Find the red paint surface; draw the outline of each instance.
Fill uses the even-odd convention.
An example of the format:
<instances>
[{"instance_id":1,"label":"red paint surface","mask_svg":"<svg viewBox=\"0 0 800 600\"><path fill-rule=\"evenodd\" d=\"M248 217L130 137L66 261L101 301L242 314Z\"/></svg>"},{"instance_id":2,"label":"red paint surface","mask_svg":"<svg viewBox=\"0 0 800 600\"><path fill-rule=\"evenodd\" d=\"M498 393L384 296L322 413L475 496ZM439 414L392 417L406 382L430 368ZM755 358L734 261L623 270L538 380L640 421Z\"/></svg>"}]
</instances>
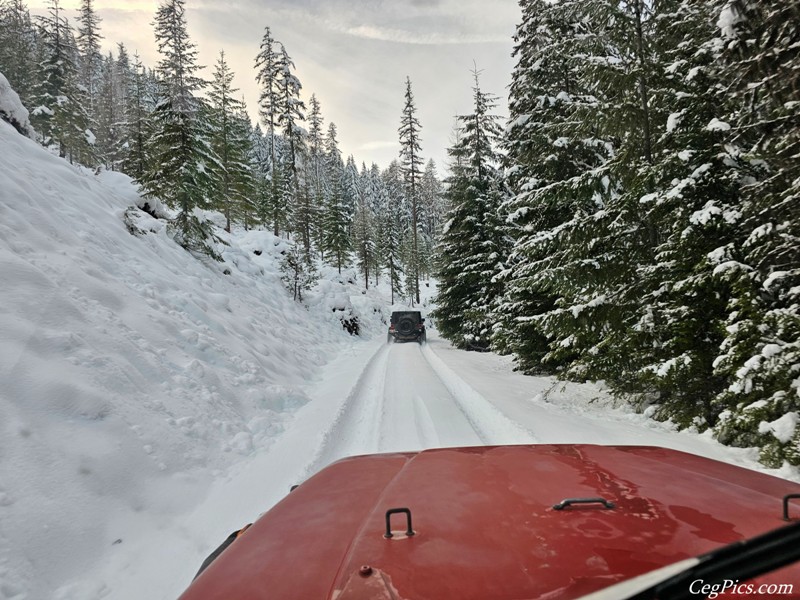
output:
<instances>
[{"instance_id":1,"label":"red paint surface","mask_svg":"<svg viewBox=\"0 0 800 600\"><path fill-rule=\"evenodd\" d=\"M681 452L659 448L574 445L539 445L430 450L416 454L375 455L346 459L328 467L303 484L262 517L195 581L179 600L396 599L522 600L527 599L568 600L657 568L781 526L782 496L800 492L800 485L763 474ZM385 511L409 506L416 536L384 539ZM800 564L761 577L758 582L795 584L795 598L800 598ZM565 498L597 496L616 503L614 511L593 504L556 511L550 507ZM394 531L405 531L405 518L397 514L392 522ZM367 564L373 573L366 577L359 572Z\"/></svg>"}]
</instances>

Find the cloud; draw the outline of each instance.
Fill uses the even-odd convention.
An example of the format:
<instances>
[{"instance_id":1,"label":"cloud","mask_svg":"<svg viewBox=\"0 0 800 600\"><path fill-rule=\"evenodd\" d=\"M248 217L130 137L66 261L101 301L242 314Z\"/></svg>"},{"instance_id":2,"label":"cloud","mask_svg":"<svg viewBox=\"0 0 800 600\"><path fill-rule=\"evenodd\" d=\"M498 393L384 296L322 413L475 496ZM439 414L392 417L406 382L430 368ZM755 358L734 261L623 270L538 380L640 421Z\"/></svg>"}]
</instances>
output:
<instances>
[{"instance_id":1,"label":"cloud","mask_svg":"<svg viewBox=\"0 0 800 600\"><path fill-rule=\"evenodd\" d=\"M390 148L396 149L399 145L398 140L391 140L389 141L373 141L364 143L359 146L358 150L368 151L379 150Z\"/></svg>"},{"instance_id":2,"label":"cloud","mask_svg":"<svg viewBox=\"0 0 800 600\"><path fill-rule=\"evenodd\" d=\"M455 35L442 32L436 32L422 33L405 30L384 28L366 25L361 25L346 30L347 34L368 39L406 44L429 45L462 45L480 43L506 43L508 38L495 35L478 33L466 35Z\"/></svg>"},{"instance_id":3,"label":"cloud","mask_svg":"<svg viewBox=\"0 0 800 600\"><path fill-rule=\"evenodd\" d=\"M406 76L410 76L422 126L423 155L443 165L455 115L470 112L473 58L483 72L481 82L486 91L503 97L510 80L512 36L520 16L517 0L239 0L227 4L215 0L186 0L189 32L199 51L199 64L212 66L223 48L231 68L236 74L235 84L246 98L250 115L256 118L259 90L254 78L254 61L265 27L270 26L274 37L284 43L297 68L306 102L314 92L320 101L326 124L334 121L338 127L343 154L355 154L357 160L387 165L398 153L397 131L402 110ZM124 42L131 52L137 49L147 67L154 67L159 59L151 25L160 0L93 0L100 17L104 51L116 50L116 42ZM74 20L81 0L61 0L67 15ZM30 6L44 8L45 0L30 0ZM210 79L211 68L203 75ZM501 100L500 114L506 110Z\"/></svg>"},{"instance_id":4,"label":"cloud","mask_svg":"<svg viewBox=\"0 0 800 600\"><path fill-rule=\"evenodd\" d=\"M247 96L252 116L257 90L252 78L252 62L265 27L270 26L274 37L284 43L297 68L306 101L315 92L321 103L326 123L335 122L339 129L341 149L345 155L353 153L357 160L386 165L398 155L397 131L402 110L406 76L410 75L422 125L423 154L444 166L455 115L470 112L473 58L483 73L481 81L486 90L502 97L510 80L512 37L519 15L517 0L243 0L227 6L215 0L189 0L189 22L191 31L199 31L198 44L202 54L224 47L237 77L237 84ZM212 56L201 57L205 64L213 64ZM506 110L501 100L500 114Z\"/></svg>"},{"instance_id":5,"label":"cloud","mask_svg":"<svg viewBox=\"0 0 800 600\"><path fill-rule=\"evenodd\" d=\"M189 5L190 10L246 14L250 17L260 14L268 15L272 25L277 28L283 22L312 25L331 31L371 39L399 43L432 45L439 44L499 43L509 40L520 9L515 0L270 0L246 0L222 7L216 0L193 0Z\"/></svg>"}]
</instances>

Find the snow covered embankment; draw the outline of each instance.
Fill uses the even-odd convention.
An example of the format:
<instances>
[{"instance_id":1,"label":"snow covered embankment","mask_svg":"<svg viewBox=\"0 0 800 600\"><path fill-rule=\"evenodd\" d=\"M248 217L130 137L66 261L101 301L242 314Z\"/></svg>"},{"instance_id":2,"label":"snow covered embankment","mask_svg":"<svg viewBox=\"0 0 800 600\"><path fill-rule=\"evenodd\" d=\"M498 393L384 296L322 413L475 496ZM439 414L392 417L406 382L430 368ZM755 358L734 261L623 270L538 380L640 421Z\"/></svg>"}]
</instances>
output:
<instances>
[{"instance_id":1,"label":"snow covered embankment","mask_svg":"<svg viewBox=\"0 0 800 600\"><path fill-rule=\"evenodd\" d=\"M310 312L293 301L281 284L275 256L282 243L267 232L252 232L228 239L224 264L199 262L169 239L162 222L136 211L135 225L146 235L132 236L125 224L126 210L141 200L128 177L115 173L92 174L51 155L0 120L0 404L0 599L50 598L83 600L115 594L102 583L66 585L115 555L124 564L128 543L158 531L174 515L187 512L202 496L210 483L240 458L266 449L294 412L308 401L304 389L320 365L353 341L328 314Z\"/></svg>"}]
</instances>

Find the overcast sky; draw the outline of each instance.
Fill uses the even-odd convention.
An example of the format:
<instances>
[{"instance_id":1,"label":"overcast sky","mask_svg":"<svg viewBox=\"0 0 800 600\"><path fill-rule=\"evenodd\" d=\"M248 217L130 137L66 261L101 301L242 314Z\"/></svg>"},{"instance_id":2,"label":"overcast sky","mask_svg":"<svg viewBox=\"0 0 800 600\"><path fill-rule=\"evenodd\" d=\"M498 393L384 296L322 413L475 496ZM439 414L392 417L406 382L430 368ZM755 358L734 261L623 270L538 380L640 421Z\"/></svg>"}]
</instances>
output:
<instances>
[{"instance_id":1,"label":"overcast sky","mask_svg":"<svg viewBox=\"0 0 800 600\"><path fill-rule=\"evenodd\" d=\"M254 62L265 27L270 26L274 37L285 45L296 66L306 103L314 92L320 101L326 124L332 121L338 126L341 150L369 164L374 161L384 167L398 154L397 132L403 106L406 76L410 76L421 123L423 156L436 160L442 173L455 115L470 111L473 59L481 72L482 88L500 97L498 113L506 114L507 87L510 81L512 36L520 14L517 0L247 0L236 2L186 0L189 34L198 48L201 64L212 66L222 48L236 76L236 84L247 101L251 116L255 118L258 89L255 80ZM94 6L100 18L105 51L122 41L132 53L137 50L146 66L155 66L158 57L151 24L159 2L155 0L94 0ZM61 0L69 16L75 18L80 0ZM30 1L31 12L42 13L44 0Z\"/></svg>"}]
</instances>

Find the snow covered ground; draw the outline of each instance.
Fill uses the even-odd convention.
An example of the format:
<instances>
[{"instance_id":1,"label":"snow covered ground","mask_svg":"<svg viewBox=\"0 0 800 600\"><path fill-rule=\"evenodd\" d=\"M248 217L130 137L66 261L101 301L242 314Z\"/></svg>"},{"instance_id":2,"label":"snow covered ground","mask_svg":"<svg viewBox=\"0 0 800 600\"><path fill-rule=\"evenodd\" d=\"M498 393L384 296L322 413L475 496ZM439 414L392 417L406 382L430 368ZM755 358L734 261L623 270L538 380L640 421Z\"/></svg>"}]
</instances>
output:
<instances>
[{"instance_id":1,"label":"snow covered ground","mask_svg":"<svg viewBox=\"0 0 800 600\"><path fill-rule=\"evenodd\" d=\"M662 445L758 469L754 452L723 447L706 436L677 431L623 408L616 408L600 386L568 384L514 374L509 358L457 351L430 331L429 344L386 344L384 319L391 310L380 289L361 293L353 274L327 271L305 307L293 301L281 283L277 263L286 242L264 232L235 232L221 248L225 263L196 260L169 240L162 222L130 208L141 201L129 179L116 173L95 174L72 167L0 121L0 407L0 600L166 600L176 598L190 581L203 558L233 530L256 518L297 484L337 458L354 454L458 445L552 442ZM343 331L335 307L359 314L363 336L355 338ZM800 481L796 470L772 473Z\"/></svg>"}]
</instances>

